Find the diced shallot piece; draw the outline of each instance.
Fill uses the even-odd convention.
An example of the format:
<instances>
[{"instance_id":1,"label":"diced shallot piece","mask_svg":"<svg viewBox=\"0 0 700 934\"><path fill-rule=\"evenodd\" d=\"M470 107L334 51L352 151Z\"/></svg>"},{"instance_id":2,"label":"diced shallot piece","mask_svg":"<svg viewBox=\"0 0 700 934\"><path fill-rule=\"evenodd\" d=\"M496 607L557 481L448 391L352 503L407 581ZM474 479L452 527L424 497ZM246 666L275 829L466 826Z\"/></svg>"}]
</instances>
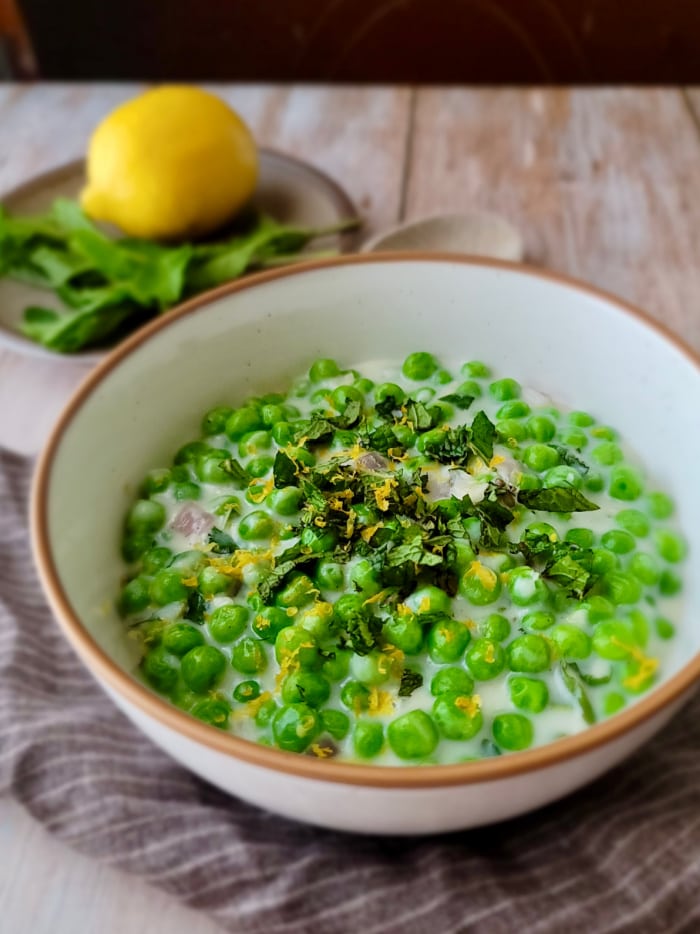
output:
<instances>
[{"instance_id":1,"label":"diced shallot piece","mask_svg":"<svg viewBox=\"0 0 700 934\"><path fill-rule=\"evenodd\" d=\"M193 503L188 503L182 507L169 524L169 528L182 534L191 540L203 538L212 528L215 524L215 517Z\"/></svg>"}]
</instances>

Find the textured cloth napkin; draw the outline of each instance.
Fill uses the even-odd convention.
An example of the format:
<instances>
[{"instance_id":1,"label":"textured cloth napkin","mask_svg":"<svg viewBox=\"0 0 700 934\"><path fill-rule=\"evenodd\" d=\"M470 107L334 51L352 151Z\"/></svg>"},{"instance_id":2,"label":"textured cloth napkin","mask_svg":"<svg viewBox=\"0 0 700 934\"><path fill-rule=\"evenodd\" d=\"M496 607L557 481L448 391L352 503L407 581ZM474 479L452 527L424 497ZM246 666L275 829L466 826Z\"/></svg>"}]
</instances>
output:
<instances>
[{"instance_id":1,"label":"textured cloth napkin","mask_svg":"<svg viewBox=\"0 0 700 934\"><path fill-rule=\"evenodd\" d=\"M30 462L0 451L0 792L13 794L37 820L71 847L160 887L188 905L207 911L225 930L263 934L356 934L451 934L455 932L554 934L668 933L700 931L700 698L687 707L657 739L619 768L582 791L547 809L494 827L434 838L388 839L344 835L295 824L229 798L175 764L139 733L110 703L64 641L42 597L30 556L26 517Z\"/></svg>"}]
</instances>

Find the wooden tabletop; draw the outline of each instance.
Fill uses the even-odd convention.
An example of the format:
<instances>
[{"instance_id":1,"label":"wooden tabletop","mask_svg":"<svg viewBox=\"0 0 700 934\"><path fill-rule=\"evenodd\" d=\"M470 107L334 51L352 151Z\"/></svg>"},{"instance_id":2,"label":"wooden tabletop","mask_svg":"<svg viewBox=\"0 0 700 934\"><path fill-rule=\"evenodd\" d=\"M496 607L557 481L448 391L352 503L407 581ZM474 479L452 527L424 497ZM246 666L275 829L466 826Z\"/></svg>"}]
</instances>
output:
<instances>
[{"instance_id":1,"label":"wooden tabletop","mask_svg":"<svg viewBox=\"0 0 700 934\"><path fill-rule=\"evenodd\" d=\"M444 211L487 209L503 214L523 231L528 262L578 276L636 303L681 334L690 345L700 351L700 89L491 89L380 87L215 86L215 90L243 114L260 142L308 160L339 180L359 206L367 222L367 235L403 219ZM0 800L0 848L17 856L0 860L0 899L17 923L5 914L8 930L26 930L28 904L34 907L32 931L58 933L98 929L107 934L123 929L120 915L127 890L134 930L155 934L163 929L165 900L65 850L64 856L14 808ZM0 87L0 193L51 167L82 155L92 126L111 108L138 90L134 85ZM64 401L86 370L74 364L30 359L0 351L0 445L35 453ZM167 925L169 932L210 930L209 923L175 907ZM38 895L36 865L51 865Z\"/></svg>"},{"instance_id":2,"label":"wooden tabletop","mask_svg":"<svg viewBox=\"0 0 700 934\"><path fill-rule=\"evenodd\" d=\"M688 343L700 350L700 89L500 89L249 85L212 87L242 113L260 142L291 153L324 169L346 187L366 218L368 234L403 219L444 211L486 209L502 213L524 232L527 261L578 276L636 303L683 335ZM0 88L0 193L40 172L83 154L91 129L106 112L139 89L136 85L8 85ZM0 350L0 445L27 452L37 452L67 395L86 371L79 364L28 359Z\"/></svg>"}]
</instances>

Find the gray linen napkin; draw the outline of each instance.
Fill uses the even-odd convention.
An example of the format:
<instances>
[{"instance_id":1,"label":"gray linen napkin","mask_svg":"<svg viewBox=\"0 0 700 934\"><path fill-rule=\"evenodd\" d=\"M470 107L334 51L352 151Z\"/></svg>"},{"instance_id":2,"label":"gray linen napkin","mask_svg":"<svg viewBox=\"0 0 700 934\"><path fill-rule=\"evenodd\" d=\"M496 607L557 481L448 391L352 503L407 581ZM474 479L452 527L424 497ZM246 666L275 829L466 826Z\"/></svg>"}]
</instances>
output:
<instances>
[{"instance_id":1,"label":"gray linen napkin","mask_svg":"<svg viewBox=\"0 0 700 934\"><path fill-rule=\"evenodd\" d=\"M231 799L182 769L157 749L115 709L80 664L58 630L43 599L31 561L26 521L26 503L31 463L0 451L0 792L14 795L35 819L70 846L162 888L189 905L204 910L229 931L267 934L358 932L365 934L451 934L457 932L552 934L666 933L700 931L700 701L690 704L661 735L621 767L588 788L547 809L495 827L435 838L393 839L354 837L298 825Z\"/></svg>"}]
</instances>

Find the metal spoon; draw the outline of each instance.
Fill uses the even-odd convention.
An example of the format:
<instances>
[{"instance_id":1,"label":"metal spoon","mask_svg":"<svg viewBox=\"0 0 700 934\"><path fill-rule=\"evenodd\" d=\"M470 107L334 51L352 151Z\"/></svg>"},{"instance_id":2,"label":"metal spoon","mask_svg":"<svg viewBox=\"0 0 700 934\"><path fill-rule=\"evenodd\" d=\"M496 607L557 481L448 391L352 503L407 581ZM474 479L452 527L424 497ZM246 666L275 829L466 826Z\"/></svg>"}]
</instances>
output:
<instances>
[{"instance_id":1,"label":"metal spoon","mask_svg":"<svg viewBox=\"0 0 700 934\"><path fill-rule=\"evenodd\" d=\"M482 212L470 212L463 214L436 215L402 224L369 238L362 246L362 252L378 252L396 250L447 251L515 261L522 260L524 252L523 238L518 230L506 220L498 215Z\"/></svg>"}]
</instances>

